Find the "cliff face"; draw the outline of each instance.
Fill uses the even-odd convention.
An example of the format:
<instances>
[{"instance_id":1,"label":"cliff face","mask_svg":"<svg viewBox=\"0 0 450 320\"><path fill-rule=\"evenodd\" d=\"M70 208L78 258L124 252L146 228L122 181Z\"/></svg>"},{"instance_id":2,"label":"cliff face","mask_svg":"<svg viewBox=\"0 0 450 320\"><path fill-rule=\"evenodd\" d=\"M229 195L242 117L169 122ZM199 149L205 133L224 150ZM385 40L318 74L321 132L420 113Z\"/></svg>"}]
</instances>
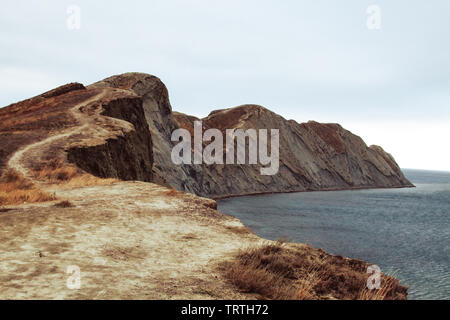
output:
<instances>
[{"instance_id":1,"label":"cliff face","mask_svg":"<svg viewBox=\"0 0 450 320\"><path fill-rule=\"evenodd\" d=\"M151 75L140 73L128 73L111 77L90 85L88 88L97 89L113 88L130 91L142 99L142 106L147 124L152 138L152 152L154 164L152 169L153 177L153 181L158 184L197 194L206 194L202 192L201 184L197 181L195 173L196 168L192 168L184 165L179 166L174 164L171 160L171 153L173 145L171 138L172 132L179 127L175 121L170 103L167 89L160 79Z\"/></svg>"},{"instance_id":2,"label":"cliff face","mask_svg":"<svg viewBox=\"0 0 450 320\"><path fill-rule=\"evenodd\" d=\"M383 187L407 187L412 185L404 176L393 157L377 146L367 146L361 138L344 129L339 124L322 124L312 121L300 124L292 120L287 120L263 107L256 105L245 105L230 109L213 111L207 118L200 119L172 111L167 89L157 77L140 73L127 73L111 77L86 87L79 84L66 85L39 96L2 109L0 115L8 125L1 133L9 142L19 141L1 146L0 152L5 160L19 148L22 140L28 143L46 138L50 141L39 146L40 154L30 151L29 167L42 156L54 153L84 170L97 176L131 180L152 181L162 185L208 197L219 197L257 193ZM193 135L193 122L202 120L204 130L214 127L224 133L226 129L279 129L279 171L274 175L261 175L259 164L198 165L174 164L170 158L174 144L171 140L172 132L178 128L185 128ZM60 133L66 137L56 143L50 136ZM44 129L50 126L55 130ZM4 168L6 160L1 163Z\"/></svg>"},{"instance_id":3,"label":"cliff face","mask_svg":"<svg viewBox=\"0 0 450 320\"><path fill-rule=\"evenodd\" d=\"M133 126L133 130L125 131L121 134L107 139L103 143L91 145L84 145L77 147L72 147L67 150L67 157L70 162L74 163L82 169L97 176L105 178L110 177L128 180L153 181L153 175L152 170L153 162L152 141L142 106L142 99L138 97L120 97L104 103L100 114L111 118L124 120Z\"/></svg>"},{"instance_id":4,"label":"cliff face","mask_svg":"<svg viewBox=\"0 0 450 320\"><path fill-rule=\"evenodd\" d=\"M217 128L221 130L236 128L280 128L280 170L275 176L261 176L258 165L175 165L171 160L172 143L171 134L176 128L187 128L192 135L195 117L172 112L166 87L158 78L149 75L132 73L109 78L87 87L77 83L62 86L38 96L0 109L0 227L2 231L0 245L0 298L43 299L149 299L216 299L295 298L334 299L377 298L364 290L368 264L362 261L329 255L308 245L276 243L262 239L253 234L237 219L218 212L215 201L149 183L96 178L86 172L102 177L155 182L201 195L221 196L259 192L276 192L362 186L404 186L408 185L392 157L378 147L367 147L360 139L337 125L301 124L283 118L259 106L246 106L213 112L203 120L203 128ZM70 290L63 281L68 263L79 267L83 276L83 290ZM406 289L397 280L382 276L393 284L386 292L387 299L406 299ZM246 280L256 280L261 283L248 292ZM251 275L256 272L258 277L233 278L235 274ZM242 252L256 258L250 261L242 260ZM310 270L318 270L319 277L311 279ZM270 295L287 291L283 288L291 288L289 295ZM273 288L267 293L259 291L260 286ZM271 266L261 275L260 265Z\"/></svg>"},{"instance_id":5,"label":"cliff face","mask_svg":"<svg viewBox=\"0 0 450 320\"><path fill-rule=\"evenodd\" d=\"M90 86L95 89L109 87L130 90L143 99L143 106L148 125L153 139L154 177L157 182L180 190L194 193L204 196L216 197L267 192L280 192L381 187L404 187L412 185L404 176L392 156L386 153L381 147L375 146L368 147L361 138L344 129L339 124L322 124L312 121L300 124L292 120L287 120L263 107L255 105L245 105L230 109L214 111L206 118L200 119L172 111L166 87L158 78L144 74L128 73L103 80ZM260 165L193 165L173 165L170 156L174 144L171 140L171 133L178 128L185 128L193 135L193 124L195 120L202 121L203 129L216 128L223 132L227 129L280 129L280 164L278 173L272 176L265 176L260 173Z\"/></svg>"},{"instance_id":6,"label":"cliff face","mask_svg":"<svg viewBox=\"0 0 450 320\"><path fill-rule=\"evenodd\" d=\"M375 146L367 147L361 138L344 129L339 124L322 124L315 122L311 122L299 124L293 120L288 121L263 107L254 105L245 105L235 108L213 112L207 117L202 120L206 128L217 128L223 131L229 128L242 129L279 129L280 158L278 174L270 176L264 176L260 174L260 165L224 165L202 166L203 171L203 191L205 195L221 196L246 193L319 190L382 187L398 187L411 186L410 182L405 178L392 156L388 154L380 147ZM185 116L176 114L175 119L179 125L192 131L193 119Z\"/></svg>"},{"instance_id":7,"label":"cliff face","mask_svg":"<svg viewBox=\"0 0 450 320\"><path fill-rule=\"evenodd\" d=\"M87 88L80 84L75 83L60 87L38 96L0 109L0 152L2 156L0 164L0 175L7 169L14 169L28 178L35 178L43 168L55 170L75 164L78 168L100 177L109 177L130 180L153 181L153 160L152 141L142 104L142 98L128 90L109 88Z\"/></svg>"}]
</instances>

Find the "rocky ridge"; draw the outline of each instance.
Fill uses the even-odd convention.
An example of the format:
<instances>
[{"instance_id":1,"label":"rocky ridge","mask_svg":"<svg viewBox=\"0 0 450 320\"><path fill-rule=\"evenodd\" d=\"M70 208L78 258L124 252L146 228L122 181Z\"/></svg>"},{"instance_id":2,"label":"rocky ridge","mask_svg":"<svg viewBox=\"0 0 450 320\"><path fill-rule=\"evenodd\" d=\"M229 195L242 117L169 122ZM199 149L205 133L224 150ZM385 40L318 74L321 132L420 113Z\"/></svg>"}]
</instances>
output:
<instances>
[{"instance_id":1,"label":"rocky ridge","mask_svg":"<svg viewBox=\"0 0 450 320\"><path fill-rule=\"evenodd\" d=\"M393 157L378 146L367 146L362 139L337 124L323 124L312 121L305 123L298 123L293 120L288 120L259 105L244 105L229 109L212 111L206 118L202 119L172 111L167 88L157 77L140 73L128 73L108 78L87 87L91 89L112 88L129 91L142 99L142 105L153 143L153 181L183 191L214 198L247 194L262 193L347 189L360 188L383 188L408 187L413 186L404 176ZM204 165L176 165L172 163L170 156L174 144L171 140L171 133L178 128L186 128L193 136L193 124L195 120L202 121L203 129L216 128L224 132L228 129L280 129L280 165L278 173L272 176L264 176L260 174L260 165ZM107 173L100 173L102 177L107 177ZM78 164L77 158L71 160Z\"/></svg>"},{"instance_id":2,"label":"rocky ridge","mask_svg":"<svg viewBox=\"0 0 450 320\"><path fill-rule=\"evenodd\" d=\"M99 177L152 182L202 196L216 198L246 194L364 188L383 188L408 187L413 186L404 176L393 157L378 146L367 146L362 139L336 124L323 124L312 121L301 123L286 119L259 105L244 105L229 109L212 111L204 120L172 111L167 88L158 77L140 73L128 73L108 78L88 86L75 83L60 87L34 98L0 109L0 117L4 119L0 134L12 143L1 146L2 161L0 168L5 168L5 160L24 144L48 136L49 131L41 126L63 130L65 138L60 140L53 151L54 142L46 144L46 148L35 148L26 162L31 166L46 154L56 152L62 161L69 161L84 171ZM260 175L261 165L238 164L226 165L186 164L176 165L171 160L171 152L175 143L171 141L172 132L180 127L186 129L193 135L193 121L202 121L203 129L215 128L225 133L225 129L279 129L280 143L279 171L274 175ZM75 124L83 126L76 134L70 133L69 127Z\"/></svg>"},{"instance_id":3,"label":"rocky ridge","mask_svg":"<svg viewBox=\"0 0 450 320\"><path fill-rule=\"evenodd\" d=\"M234 128L280 128L280 172L273 176L261 176L258 165L176 165L169 159L172 147L171 134L176 128L185 128L193 135L192 124L199 119L171 111L167 88L158 78L145 74L130 73L112 77L86 87L78 83L62 86L33 98L0 109L0 224L3 231L0 237L0 264L2 269L0 297L7 299L134 299L171 299L250 299L266 297L262 292L244 290L227 271L239 266L239 253L248 250L279 250L273 261L277 268L281 253L291 260L283 266L295 273L292 289L297 299L297 281L310 281L304 275L310 267L298 265L298 259L310 262L310 266L324 269L321 285L309 292L314 299L378 299L363 290L367 275L365 262L331 255L304 244L278 244L260 238L253 234L237 219L218 212L216 202L193 194L217 197L262 192L279 192L366 187L399 187L410 186L393 159L379 147L367 147L361 139L337 125L311 122L304 124L288 121L261 106L249 105L213 112L203 120L203 129L217 128L221 131ZM83 274L81 290L72 290L67 287L67 265L77 265ZM407 290L396 279L384 277L394 285L381 298L406 299ZM244 265L241 271L252 272Z\"/></svg>"}]
</instances>

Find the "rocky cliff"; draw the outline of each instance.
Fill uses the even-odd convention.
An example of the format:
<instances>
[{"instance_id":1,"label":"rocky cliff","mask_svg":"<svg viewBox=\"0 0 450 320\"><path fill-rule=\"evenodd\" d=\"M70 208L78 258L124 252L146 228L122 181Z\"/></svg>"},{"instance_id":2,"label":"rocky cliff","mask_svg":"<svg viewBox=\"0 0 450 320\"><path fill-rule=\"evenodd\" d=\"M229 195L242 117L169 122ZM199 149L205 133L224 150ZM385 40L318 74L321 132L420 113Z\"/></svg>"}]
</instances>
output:
<instances>
[{"instance_id":1,"label":"rocky cliff","mask_svg":"<svg viewBox=\"0 0 450 320\"><path fill-rule=\"evenodd\" d=\"M329 255L308 245L267 241L256 236L238 220L217 211L216 201L199 197L191 193L218 196L259 192L274 192L316 189L408 185L393 159L378 147L367 148L361 140L337 125L299 124L289 121L259 106L246 106L213 112L203 120L205 129L213 127L222 130L233 128L279 128L281 132L280 169L276 176L260 176L258 165L175 165L171 160L171 133L178 128L186 128L192 134L195 117L172 112L166 87L158 78L144 74L123 74L86 87L78 83L62 86L33 98L0 109L0 230L0 299L329 299L406 299L407 289L397 280L382 274L383 288L377 291L365 290L368 262ZM67 287L68 265L79 267L82 277L80 291ZM184 193L150 182L154 182L190 192Z\"/></svg>"},{"instance_id":2,"label":"rocky cliff","mask_svg":"<svg viewBox=\"0 0 450 320\"><path fill-rule=\"evenodd\" d=\"M172 111L166 87L158 78L145 74L129 73L109 78L89 86L91 88L104 88L108 87L129 90L142 98L145 115L153 139L153 156L154 160L153 171L155 181L182 191L186 191L209 197L218 197L257 193L361 188L390 187L408 187L412 185L404 176L392 156L377 146L367 146L362 139L336 124L323 124L312 121L300 124L292 120L288 120L259 105L245 105L230 109L213 111L208 117L201 119ZM260 174L260 165L237 164L231 165L176 165L172 163L170 156L174 143L170 139L173 131L178 128L185 128L193 135L193 124L195 120L203 122L203 129L216 128L223 132L227 129L280 129L280 162L278 174L266 176Z\"/></svg>"},{"instance_id":3,"label":"rocky cliff","mask_svg":"<svg viewBox=\"0 0 450 320\"><path fill-rule=\"evenodd\" d=\"M142 105L142 98L131 91L111 88L87 88L80 84L75 83L60 87L33 98L0 109L0 176L6 169L14 169L27 178L41 178L43 170L57 171L70 166L70 162L76 165L76 170L90 173L96 176L116 178L127 180L153 181L153 144Z\"/></svg>"},{"instance_id":4,"label":"rocky cliff","mask_svg":"<svg viewBox=\"0 0 450 320\"><path fill-rule=\"evenodd\" d=\"M9 143L1 146L2 166L6 166L6 160L21 147L22 141L27 144L47 138L48 143L39 142L40 154L30 152L29 167L33 167L32 162L56 150L66 150L65 155L60 152L58 158L67 160L83 170L96 176L132 180L151 181L162 185L208 197L222 197L245 194L362 188L401 187L412 186L402 173L392 156L377 146L367 146L362 139L336 124L323 124L312 121L300 124L292 120L288 120L259 105L245 105L229 109L213 111L204 120L172 111L167 88L157 77L140 73L127 73L111 77L86 87L80 84L72 84L61 87L34 98L4 108L0 112L3 122L1 136L8 136ZM241 164L223 165L219 164L175 165L170 158L174 144L171 140L172 131L179 128L187 129L193 136L193 121L202 121L204 129L215 128L223 132L228 129L279 129L279 171L274 175L261 175L259 164ZM52 136L58 133L66 138L58 139L58 148L54 148L56 140ZM47 130L42 124L56 130Z\"/></svg>"}]
</instances>

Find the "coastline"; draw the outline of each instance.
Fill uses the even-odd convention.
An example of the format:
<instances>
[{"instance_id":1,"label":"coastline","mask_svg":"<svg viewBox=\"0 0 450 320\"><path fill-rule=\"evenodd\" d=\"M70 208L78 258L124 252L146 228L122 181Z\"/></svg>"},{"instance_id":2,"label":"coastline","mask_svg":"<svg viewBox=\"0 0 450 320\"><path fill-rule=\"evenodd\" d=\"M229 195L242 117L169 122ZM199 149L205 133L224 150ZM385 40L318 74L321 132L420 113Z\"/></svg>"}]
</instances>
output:
<instances>
[{"instance_id":1,"label":"coastline","mask_svg":"<svg viewBox=\"0 0 450 320\"><path fill-rule=\"evenodd\" d=\"M211 197L211 199L216 200L220 200L232 198L242 197L249 196L268 195L272 194L293 193L316 192L323 192L344 191L361 190L384 189L394 189L413 188L417 188L413 183L409 187L408 185L404 186L380 187L374 186L352 187L344 188L332 188L313 190L304 190L282 191L277 191L261 192L241 194L226 195L226 196Z\"/></svg>"},{"instance_id":2,"label":"coastline","mask_svg":"<svg viewBox=\"0 0 450 320\"><path fill-rule=\"evenodd\" d=\"M320 281L320 291L309 289L307 297L317 299L378 299L359 287L368 279L366 271L369 264L362 260L333 255L302 242L284 243L268 240L250 231L239 218L216 210L216 201L176 191L151 183L135 181L112 181L104 184L81 187L60 187L55 189L60 201L66 198L70 205L59 207L57 201L9 206L10 210L0 214L0 222L4 229L0 265L4 271L0 297L4 299L116 299L217 299L299 299L296 289L299 282L311 281L309 277L303 276L313 270L321 270L314 281ZM262 267L258 259L248 267L241 259L252 252L267 252L273 267L261 278L250 276ZM68 264L78 266L82 274L82 290L71 290L66 287L65 268ZM393 286L383 298L390 299L407 299L407 289L394 278L382 274ZM274 288L283 283L295 291L293 296L277 296L265 291L268 287ZM249 291L233 277L242 275L245 282L260 279L258 290ZM17 261L22 265L21 277L17 278ZM295 273L296 278L286 277L286 270ZM264 285L270 279L272 287ZM236 270L231 276L229 270Z\"/></svg>"},{"instance_id":3,"label":"coastline","mask_svg":"<svg viewBox=\"0 0 450 320\"><path fill-rule=\"evenodd\" d=\"M450 174L444 171L420 170L405 170L405 174L416 187L407 189L399 188L370 188L356 192L320 193L291 195L287 194L257 197L239 197L235 200L218 201L218 209L238 218L254 232L261 237L274 240L284 236L294 242L307 243L316 248L321 248L330 253L359 259L377 264L381 268L394 274L410 287L408 298L413 300L434 299L448 299L449 278L447 248L445 241L448 237L448 205L450 198Z\"/></svg>"}]
</instances>

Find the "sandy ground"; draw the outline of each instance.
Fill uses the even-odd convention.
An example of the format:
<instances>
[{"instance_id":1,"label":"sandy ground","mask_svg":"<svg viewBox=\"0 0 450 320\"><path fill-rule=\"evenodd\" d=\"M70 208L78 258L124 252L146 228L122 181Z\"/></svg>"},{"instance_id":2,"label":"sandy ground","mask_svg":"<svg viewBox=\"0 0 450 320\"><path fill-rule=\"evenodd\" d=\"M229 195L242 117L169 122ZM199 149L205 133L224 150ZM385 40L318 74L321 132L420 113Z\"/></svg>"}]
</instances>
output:
<instances>
[{"instance_id":1,"label":"sandy ground","mask_svg":"<svg viewBox=\"0 0 450 320\"><path fill-rule=\"evenodd\" d=\"M0 299L213 299L229 299L252 298L241 294L223 278L217 265L230 258L240 248L261 242L255 235L248 233L238 219L222 214L211 208L213 201L182 193L174 196L168 194L168 189L151 183L135 182L118 182L110 185L61 190L56 193L60 199L69 199L76 207L56 208L53 203L26 205L0 211L0 289ZM69 289L66 284L71 275L66 268L73 265L80 268L80 289Z\"/></svg>"}]
</instances>

